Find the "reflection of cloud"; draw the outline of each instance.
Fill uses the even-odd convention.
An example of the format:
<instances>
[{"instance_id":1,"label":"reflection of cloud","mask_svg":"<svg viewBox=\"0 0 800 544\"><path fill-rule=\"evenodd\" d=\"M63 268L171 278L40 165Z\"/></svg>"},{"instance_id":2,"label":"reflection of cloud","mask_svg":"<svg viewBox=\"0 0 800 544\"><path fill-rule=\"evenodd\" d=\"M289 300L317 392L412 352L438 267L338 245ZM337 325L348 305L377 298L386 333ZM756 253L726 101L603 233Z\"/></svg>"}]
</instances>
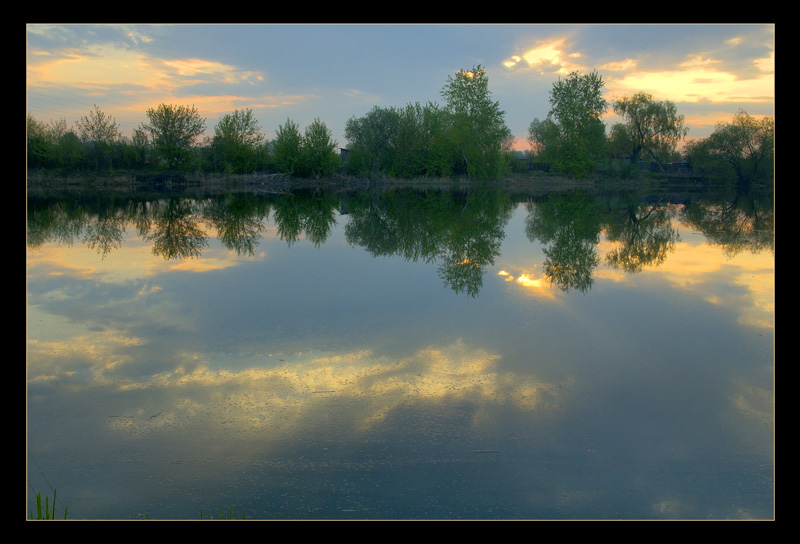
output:
<instances>
[{"instance_id":1,"label":"reflection of cloud","mask_svg":"<svg viewBox=\"0 0 800 544\"><path fill-rule=\"evenodd\" d=\"M48 274L85 279L106 283L123 284L133 281L144 281L148 278L171 271L211 272L237 266L247 261L264 259L266 254L262 252L251 257L242 256L223 248L209 248L203 251L203 259L166 260L152 255L152 245L141 241L138 237L128 236L124 242L124 251L112 251L103 257L81 245L46 244L27 253L27 267L30 273L41 274L43 270L51 270Z\"/></svg>"},{"instance_id":2,"label":"reflection of cloud","mask_svg":"<svg viewBox=\"0 0 800 544\"><path fill-rule=\"evenodd\" d=\"M664 498L652 505L653 512L659 516L669 518L681 518L687 516L688 513L693 511L692 507L681 499L677 497L670 497L668 498Z\"/></svg>"},{"instance_id":3,"label":"reflection of cloud","mask_svg":"<svg viewBox=\"0 0 800 544\"><path fill-rule=\"evenodd\" d=\"M113 383L109 373L134 360L132 355L126 353L125 348L144 344L141 339L129 337L117 330L96 330L88 331L85 326L72 324L69 320L37 313L37 319L55 321L64 338L60 339L42 340L28 338L26 352L28 383L51 382L73 376L78 373L87 372L91 377L90 383L94 385L107 386ZM53 327L44 325L48 329Z\"/></svg>"},{"instance_id":4,"label":"reflection of cloud","mask_svg":"<svg viewBox=\"0 0 800 544\"><path fill-rule=\"evenodd\" d=\"M687 291L698 291L709 303L730 305L738 313L740 323L760 327L774 328L774 260L770 252L755 254L741 254L732 259L726 258L718 247L705 243L694 245L683 242L676 245L676 251L660 267L643 270L644 274L656 275ZM743 291L737 294L711 292L703 287L713 283L714 274L724 274L732 278L733 283L742 287ZM742 295L746 303L740 303Z\"/></svg>"},{"instance_id":5,"label":"reflection of cloud","mask_svg":"<svg viewBox=\"0 0 800 544\"><path fill-rule=\"evenodd\" d=\"M766 427L772 428L774 424L774 392L770 389L741 381L735 383L735 390L732 396L731 401L740 413L749 419L759 422Z\"/></svg>"},{"instance_id":6,"label":"reflection of cloud","mask_svg":"<svg viewBox=\"0 0 800 544\"><path fill-rule=\"evenodd\" d=\"M505 270L498 271L498 276L502 277L506 282L514 286L514 288L520 288L524 294L530 295L539 298L555 299L557 295L557 291L553 287L551 282L545 277L541 275L537 276L534 272L522 272L516 276L511 274Z\"/></svg>"},{"instance_id":7,"label":"reflection of cloud","mask_svg":"<svg viewBox=\"0 0 800 544\"><path fill-rule=\"evenodd\" d=\"M157 418L143 417L112 420L113 427L140 431L171 425L188 424L197 415L207 424L226 422L248 432L290 433L328 413L332 406L349 406L349 424L365 430L384 420L400 407L454 401L469 401L477 408L474 423L487 419L482 409L509 404L523 411L536 411L550 406L557 400L554 395L557 388L529 377L501 371L496 367L499 356L458 341L451 345L424 348L409 356L396 359L367 350L344 353L304 354L285 355L285 361L266 354L240 370L214 369L212 362L159 374L144 380L131 380L120 386L121 391L160 390L169 394L173 404L159 413ZM187 354L189 360L197 357Z\"/></svg>"}]
</instances>

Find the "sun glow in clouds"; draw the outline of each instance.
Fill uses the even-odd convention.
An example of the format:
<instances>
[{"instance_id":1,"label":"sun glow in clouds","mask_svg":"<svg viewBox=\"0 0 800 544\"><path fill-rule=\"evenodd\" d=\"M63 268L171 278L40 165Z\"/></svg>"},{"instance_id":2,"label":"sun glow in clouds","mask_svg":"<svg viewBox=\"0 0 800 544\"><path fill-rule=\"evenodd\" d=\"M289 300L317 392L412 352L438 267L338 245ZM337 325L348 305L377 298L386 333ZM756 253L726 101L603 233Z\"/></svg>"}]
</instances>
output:
<instances>
[{"instance_id":1,"label":"sun glow in clouds","mask_svg":"<svg viewBox=\"0 0 800 544\"><path fill-rule=\"evenodd\" d=\"M671 70L648 71L644 70L629 73L621 78L609 82L609 86L613 88L612 95L639 92L647 92L657 96L662 96L674 102L694 102L706 100L719 103L747 101L752 102L773 102L775 93L774 66L774 55L753 61L752 65L755 70L755 76L749 77L724 68L722 61L701 55L695 55Z\"/></svg>"},{"instance_id":2,"label":"sun glow in clouds","mask_svg":"<svg viewBox=\"0 0 800 544\"><path fill-rule=\"evenodd\" d=\"M584 70L582 66L572 62L572 59L581 57L581 54L577 52L571 53L564 52L565 44L565 39L560 39L540 44L536 47L522 54L517 54L513 55L503 63L506 68L512 69L520 65L524 67L523 60L527 67L533 68L543 74L552 72L565 75L575 71Z\"/></svg>"}]
</instances>

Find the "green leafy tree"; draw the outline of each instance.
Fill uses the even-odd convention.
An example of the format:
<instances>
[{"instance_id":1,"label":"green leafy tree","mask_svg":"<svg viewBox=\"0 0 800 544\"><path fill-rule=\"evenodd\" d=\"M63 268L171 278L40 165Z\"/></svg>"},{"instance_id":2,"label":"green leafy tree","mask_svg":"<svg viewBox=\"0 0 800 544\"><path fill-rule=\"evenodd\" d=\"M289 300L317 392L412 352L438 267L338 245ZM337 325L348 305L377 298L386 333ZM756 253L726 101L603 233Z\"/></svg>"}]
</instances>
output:
<instances>
[{"instance_id":1,"label":"green leafy tree","mask_svg":"<svg viewBox=\"0 0 800 544\"><path fill-rule=\"evenodd\" d=\"M78 136L71 129L60 134L54 146L54 159L59 167L71 170L78 168L82 164L84 148Z\"/></svg>"},{"instance_id":2,"label":"green leafy tree","mask_svg":"<svg viewBox=\"0 0 800 544\"><path fill-rule=\"evenodd\" d=\"M259 148L263 145L264 139L259 123L254 117L252 109L236 110L231 114L224 115L217 123L211 145L214 153L222 167L226 171L241 173L252 171L257 163Z\"/></svg>"},{"instance_id":3,"label":"green leafy tree","mask_svg":"<svg viewBox=\"0 0 800 544\"><path fill-rule=\"evenodd\" d=\"M192 156L192 149L197 139L205 130L205 118L201 117L195 107L168 105L162 103L155 109L151 108L147 110L149 122L141 125L140 129L147 135L155 153L160 159L165 161L170 168L176 168L187 165Z\"/></svg>"},{"instance_id":4,"label":"green leafy tree","mask_svg":"<svg viewBox=\"0 0 800 544\"><path fill-rule=\"evenodd\" d=\"M26 119L26 130L27 142L26 146L28 167L44 167L48 164L51 154L51 145L46 124L37 120L28 112Z\"/></svg>"},{"instance_id":5,"label":"green leafy tree","mask_svg":"<svg viewBox=\"0 0 800 544\"><path fill-rule=\"evenodd\" d=\"M447 153L442 145L446 140L446 132L440 108L433 104L422 105L418 103L414 103L398 110L398 118L397 129L393 142L394 150L394 161L390 173L394 176L404 178L428 175L440 175L444 172L450 173L449 167L444 168L440 167L440 159L447 160Z\"/></svg>"},{"instance_id":6,"label":"green leafy tree","mask_svg":"<svg viewBox=\"0 0 800 544\"><path fill-rule=\"evenodd\" d=\"M441 94L451 117L449 131L454 146L458 150L461 170L472 178L487 179L498 177L504 172L504 154L510 146L511 133L504 121L505 112L501 110L498 102L492 100L488 85L488 77L484 68L480 64L469 71L461 70L454 75L449 76Z\"/></svg>"},{"instance_id":7,"label":"green leafy tree","mask_svg":"<svg viewBox=\"0 0 800 544\"><path fill-rule=\"evenodd\" d=\"M144 166L148 164L149 158L149 152L150 148L148 134L141 128L137 128L133 130L130 144L134 156L134 160L137 166Z\"/></svg>"},{"instance_id":8,"label":"green leafy tree","mask_svg":"<svg viewBox=\"0 0 800 544\"><path fill-rule=\"evenodd\" d=\"M335 150L338 143L333 139L331 132L326 125L317 118L306 128L302 141L300 160L303 174L317 178L331 174L337 170L340 160Z\"/></svg>"},{"instance_id":9,"label":"green leafy tree","mask_svg":"<svg viewBox=\"0 0 800 544\"><path fill-rule=\"evenodd\" d=\"M688 147L690 160L694 165L703 164L703 158L706 164L721 166L731 171L741 189L747 189L755 182L771 178L774 173L774 142L775 130L774 117L768 116L758 119L740 109L730 123L719 123L710 137L696 142Z\"/></svg>"},{"instance_id":10,"label":"green leafy tree","mask_svg":"<svg viewBox=\"0 0 800 544\"><path fill-rule=\"evenodd\" d=\"M675 153L678 144L688 131L684 126L684 115L678 115L676 105L669 101L657 101L648 93L642 92L620 98L613 103L613 111L624 118L624 122L613 125L611 136L617 148L627 154L633 164L637 163L641 155L645 154L660 164Z\"/></svg>"},{"instance_id":11,"label":"green leafy tree","mask_svg":"<svg viewBox=\"0 0 800 544\"><path fill-rule=\"evenodd\" d=\"M302 138L298 126L291 119L287 119L286 123L279 125L275 139L273 142L273 159L278 172L286 174L293 174L297 170L300 159L300 153L302 145Z\"/></svg>"},{"instance_id":12,"label":"green leafy tree","mask_svg":"<svg viewBox=\"0 0 800 544\"><path fill-rule=\"evenodd\" d=\"M81 117L76 123L77 133L87 150L87 155L97 168L103 163L107 163L111 167L112 152L121 139L119 127L114 118L106 114L94 104L94 109L86 116Z\"/></svg>"},{"instance_id":13,"label":"green leafy tree","mask_svg":"<svg viewBox=\"0 0 800 544\"><path fill-rule=\"evenodd\" d=\"M608 103L602 96L603 78L596 72L582 75L576 71L568 76L555 82L549 96L551 108L546 119L542 121L534 119L529 128L529 136L536 154L545 162L549 163L552 169L564 172L574 177L582 177L593 171L604 152L606 141L605 126L600 116L607 111Z\"/></svg>"},{"instance_id":14,"label":"green leafy tree","mask_svg":"<svg viewBox=\"0 0 800 544\"><path fill-rule=\"evenodd\" d=\"M380 172L387 172L394 161L393 141L400 122L399 115L396 109L376 106L362 117L352 117L347 121L345 129L345 137L348 142L348 167L358 175L374 175Z\"/></svg>"},{"instance_id":15,"label":"green leafy tree","mask_svg":"<svg viewBox=\"0 0 800 544\"><path fill-rule=\"evenodd\" d=\"M423 146L423 170L425 175L447 177L452 174L457 154L455 144L449 136L451 132L451 117L446 109L438 105L429 103L423 110L422 120L425 142Z\"/></svg>"}]
</instances>

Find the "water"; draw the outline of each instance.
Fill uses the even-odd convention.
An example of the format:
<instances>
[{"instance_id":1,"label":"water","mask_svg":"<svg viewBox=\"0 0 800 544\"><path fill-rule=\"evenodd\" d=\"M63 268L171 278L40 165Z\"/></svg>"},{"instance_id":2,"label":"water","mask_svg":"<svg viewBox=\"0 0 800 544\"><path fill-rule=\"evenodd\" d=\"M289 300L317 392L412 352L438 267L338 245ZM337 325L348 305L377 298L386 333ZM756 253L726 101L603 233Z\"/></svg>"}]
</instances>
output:
<instances>
[{"instance_id":1,"label":"water","mask_svg":"<svg viewBox=\"0 0 800 544\"><path fill-rule=\"evenodd\" d=\"M343 194L313 190L292 195L262 195L29 198L27 268L27 515L37 494L58 493L57 510L68 506L68 519L195 519L243 514L249 519L772 519L774 515L774 217L770 201L699 194L513 194L495 190L424 191L372 189Z\"/></svg>"}]
</instances>

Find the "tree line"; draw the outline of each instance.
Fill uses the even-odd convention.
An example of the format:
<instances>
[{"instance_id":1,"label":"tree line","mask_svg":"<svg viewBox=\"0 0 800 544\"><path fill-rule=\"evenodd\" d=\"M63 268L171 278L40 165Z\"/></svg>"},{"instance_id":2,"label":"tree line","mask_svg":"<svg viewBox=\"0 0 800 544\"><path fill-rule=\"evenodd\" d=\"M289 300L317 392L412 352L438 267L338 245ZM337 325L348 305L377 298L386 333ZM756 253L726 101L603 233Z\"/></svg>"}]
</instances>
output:
<instances>
[{"instance_id":1,"label":"tree line","mask_svg":"<svg viewBox=\"0 0 800 544\"><path fill-rule=\"evenodd\" d=\"M527 170L534 164L543 170L580 179L599 172L625 178L646 167L664 170L677 161L697 171L732 177L742 186L770 179L774 171L774 117L757 119L740 110L729 123L719 123L710 137L686 142L681 153L678 148L688 134L683 119L673 102L656 100L644 91L609 102L602 96L603 78L596 72L585 74L575 72L555 82L549 94L550 110L545 119L533 119L527 132L531 150L523 154L512 150L513 137L499 103L492 99L486 70L481 65L449 75L440 93L443 103L411 104L401 107L375 107L363 116L350 118L345 126L346 149L340 153L328 127L318 117L302 131L291 118L277 128L275 139L267 141L251 109L236 110L219 119L212 136L203 137L207 123L194 106L161 104L146 111L148 121L136 128L130 137L123 136L116 121L96 106L70 128L64 119L45 123L27 115L27 158L29 168L57 169L63 172L90 170L100 171L157 168L237 174L257 172L288 174L300 178L318 178L340 172L358 176L421 177L467 177L473 179L498 179L511 172ZM622 120L607 128L602 116L612 109Z\"/></svg>"}]
</instances>

